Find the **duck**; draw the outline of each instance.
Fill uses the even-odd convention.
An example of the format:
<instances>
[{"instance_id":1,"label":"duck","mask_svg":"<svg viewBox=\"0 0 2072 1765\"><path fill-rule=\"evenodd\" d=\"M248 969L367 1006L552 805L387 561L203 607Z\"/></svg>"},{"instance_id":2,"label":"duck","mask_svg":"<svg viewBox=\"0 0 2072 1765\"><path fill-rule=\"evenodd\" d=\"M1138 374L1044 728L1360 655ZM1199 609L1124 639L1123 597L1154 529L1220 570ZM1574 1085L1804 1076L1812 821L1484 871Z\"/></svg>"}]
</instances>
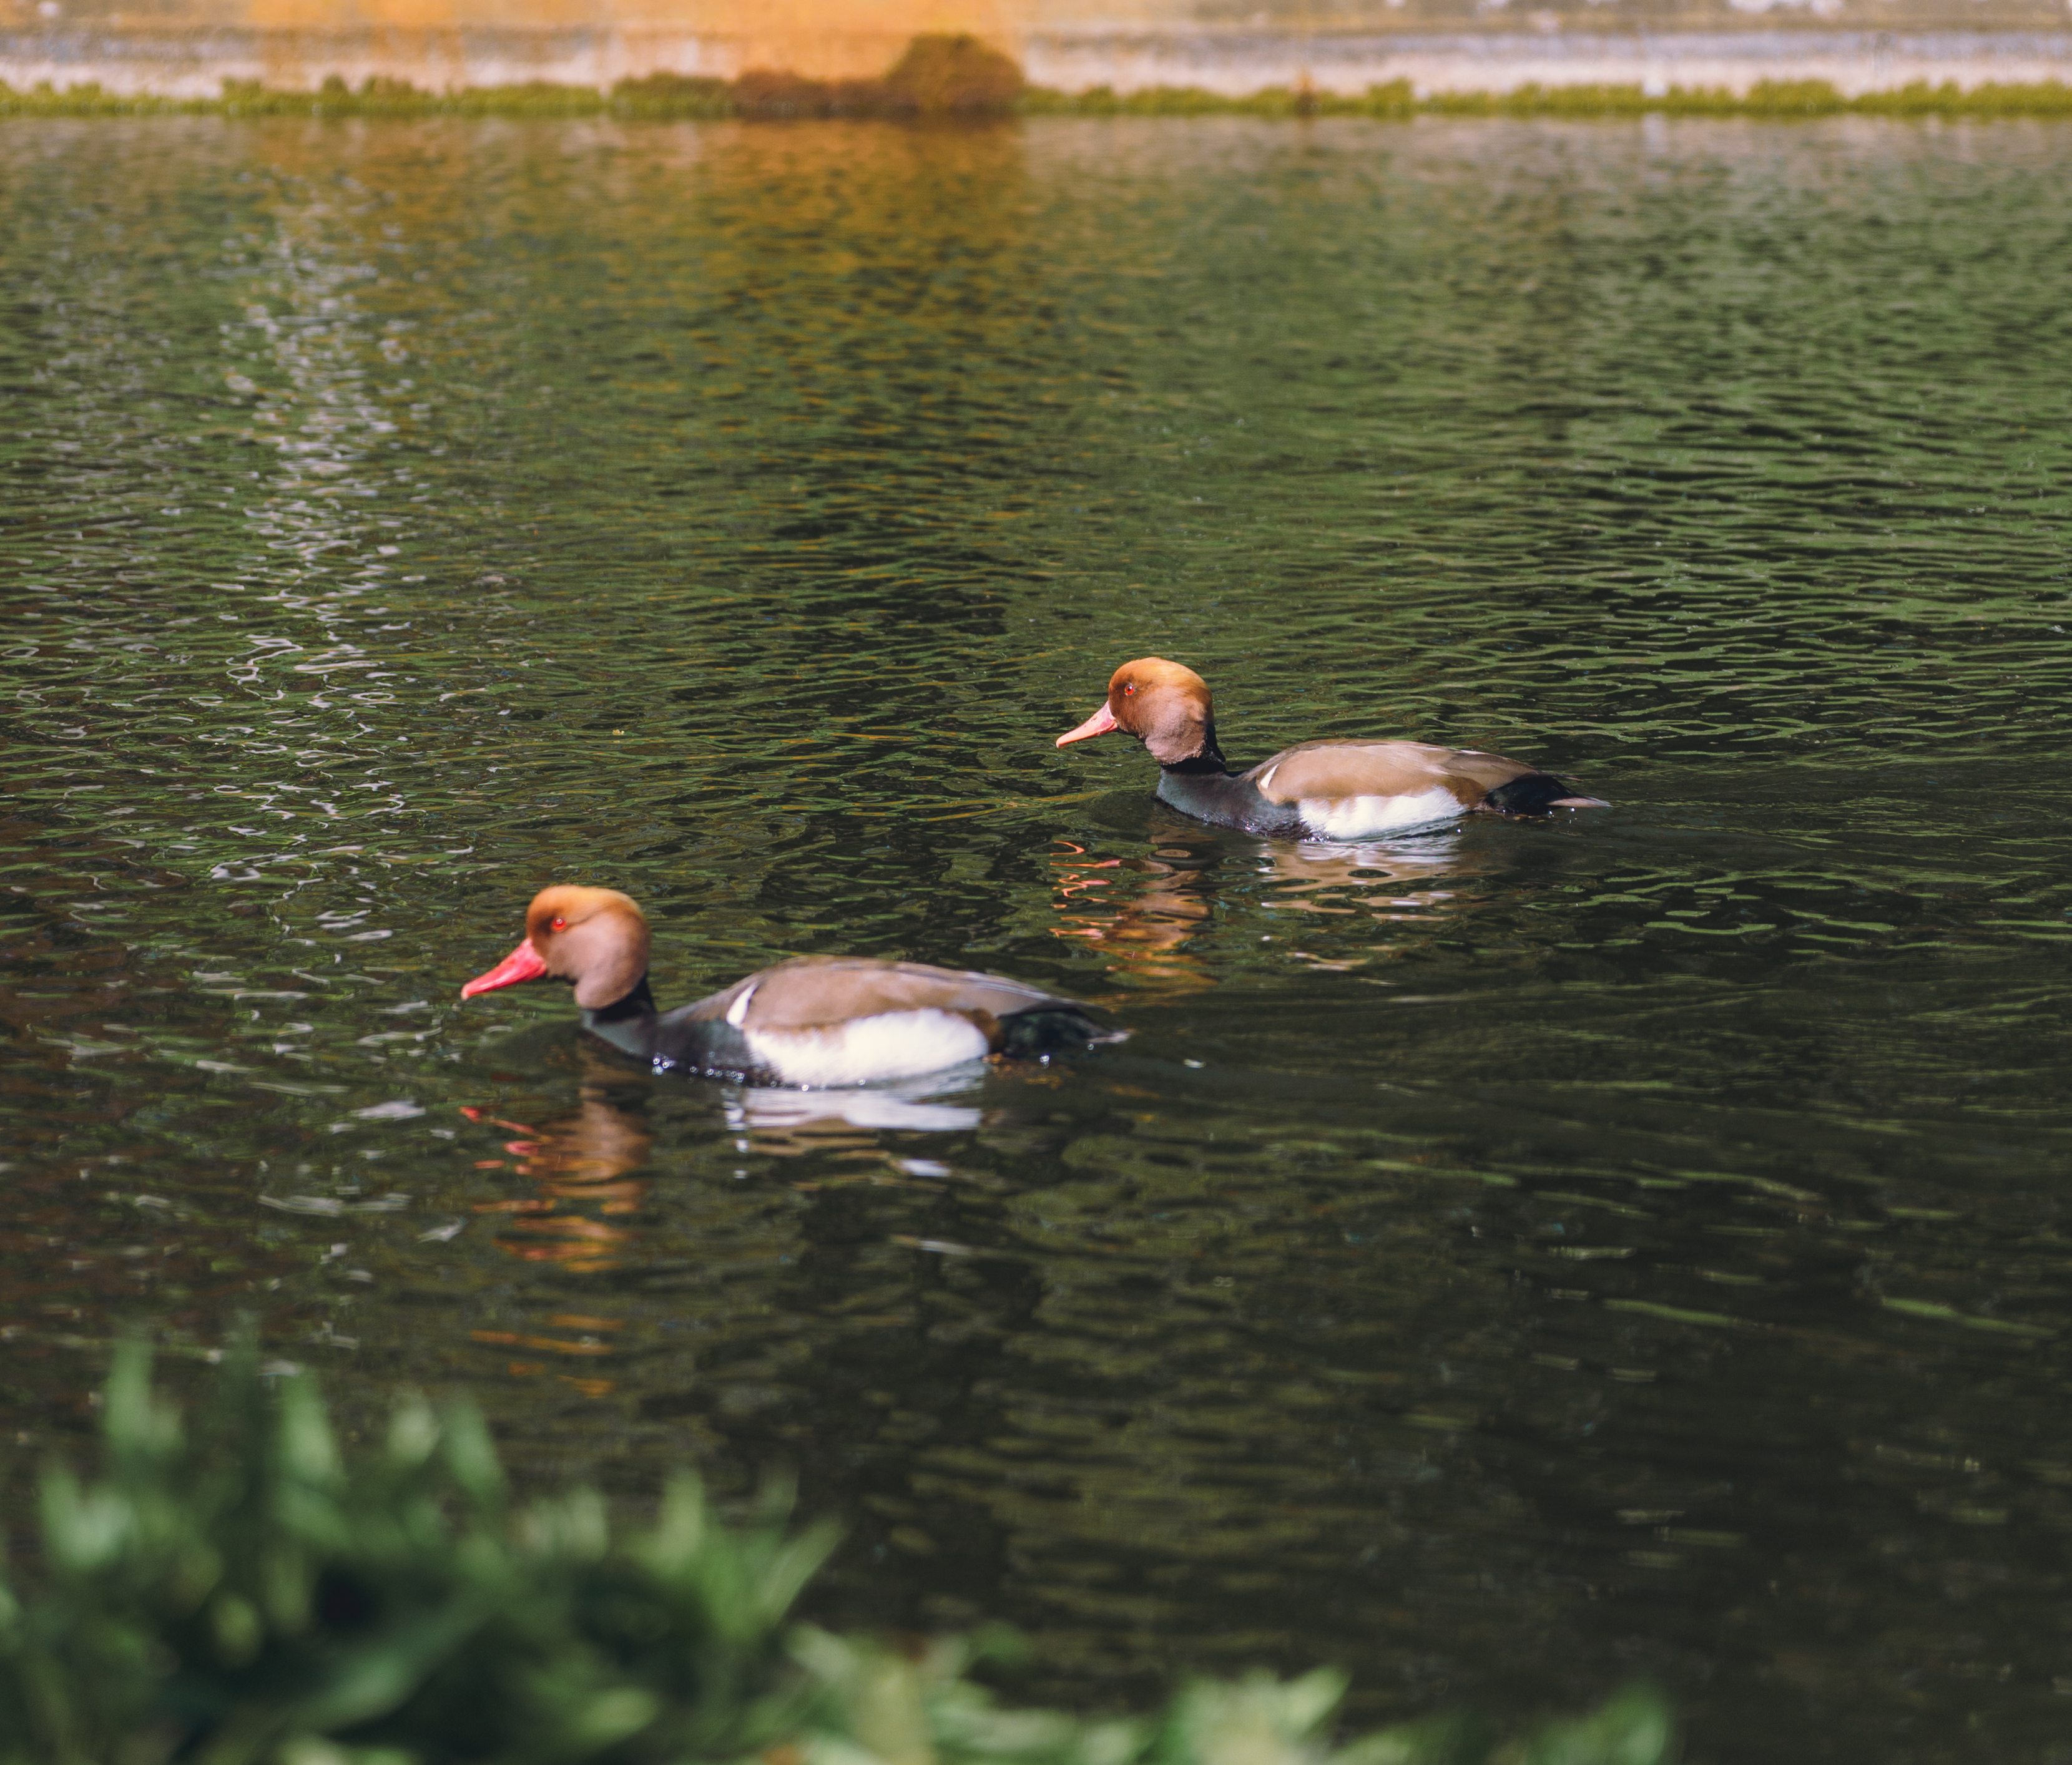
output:
<instances>
[{"instance_id":1,"label":"duck","mask_svg":"<svg viewBox=\"0 0 2072 1765\"><path fill-rule=\"evenodd\" d=\"M1243 773L1232 771L1218 746L1211 690L1201 675L1183 665L1157 656L1125 662L1111 677L1105 700L1084 722L1055 740L1058 748L1117 731L1135 736L1161 764L1158 800L1198 820L1260 835L1342 843L1440 823L1470 812L1543 815L1555 809L1609 808L1605 799L1582 794L1556 774L1500 755L1393 739L1322 740L1298 743Z\"/></svg>"},{"instance_id":2,"label":"duck","mask_svg":"<svg viewBox=\"0 0 2072 1765\"><path fill-rule=\"evenodd\" d=\"M703 999L664 1014L657 1011L648 978L651 932L641 909L627 894L605 888L558 885L538 892L527 908L524 937L504 959L462 987L461 999L547 978L571 983L584 1028L608 1044L654 1066L754 1084L816 1089L914 1077L996 1054L1047 1059L1057 1053L1124 1039L1126 1032L1104 1026L1085 1004L1001 976L914 963L840 956L804 956L760 970Z\"/></svg>"}]
</instances>

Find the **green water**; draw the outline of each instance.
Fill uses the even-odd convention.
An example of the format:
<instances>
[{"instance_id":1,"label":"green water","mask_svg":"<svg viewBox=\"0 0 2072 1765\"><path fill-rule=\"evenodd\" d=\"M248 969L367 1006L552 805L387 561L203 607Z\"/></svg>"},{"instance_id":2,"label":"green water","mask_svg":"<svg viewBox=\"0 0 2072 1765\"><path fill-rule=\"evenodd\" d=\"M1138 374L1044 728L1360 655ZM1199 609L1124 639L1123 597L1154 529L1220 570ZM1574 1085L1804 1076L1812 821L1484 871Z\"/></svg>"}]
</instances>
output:
<instances>
[{"instance_id":1,"label":"green water","mask_svg":"<svg viewBox=\"0 0 2072 1765\"><path fill-rule=\"evenodd\" d=\"M1673 1689L1707 1761L2072 1759L2072 1245L2066 1236L2072 838L2066 835L2072 139L2055 125L1665 123L1038 121L970 134L833 125L18 121L0 126L0 590L5 593L0 1426L20 1467L81 1435L110 1338L142 1328L190 1367L245 1320L357 1414L405 1382L472 1393L528 1476L593 1476L634 1501L686 1462L730 1495L783 1467L850 1533L820 1616L919 1630L1006 1618L1034 1640L1028 1695L1120 1701L1186 1668L1345 1664L1361 1721L1457 1705L1571 1706L1640 1673ZM457 1002L549 880L620 886L648 909L665 1003L790 952L845 950L991 967L1102 1001L1134 1039L1087 1061L827 1097L653 1079L579 1043L558 988ZM1336 848L1272 844L1187 823L1151 803L1152 766L1120 738L1057 752L1120 660L1156 651L1204 672L1234 761L1312 735L1412 734L1561 768L1614 810Z\"/></svg>"}]
</instances>

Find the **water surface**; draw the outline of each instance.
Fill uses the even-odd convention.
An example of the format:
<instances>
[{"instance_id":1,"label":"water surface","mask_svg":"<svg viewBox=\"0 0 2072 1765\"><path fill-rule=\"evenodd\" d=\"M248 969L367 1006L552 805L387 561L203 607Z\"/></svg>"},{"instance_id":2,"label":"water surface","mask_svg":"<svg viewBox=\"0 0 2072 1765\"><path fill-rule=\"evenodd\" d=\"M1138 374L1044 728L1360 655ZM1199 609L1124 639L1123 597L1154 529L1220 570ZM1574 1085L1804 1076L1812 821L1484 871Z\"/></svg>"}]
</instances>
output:
<instances>
[{"instance_id":1,"label":"water surface","mask_svg":"<svg viewBox=\"0 0 2072 1765\"><path fill-rule=\"evenodd\" d=\"M2066 1759L2072 1276L2063 1213L2072 882L2066 811L2072 159L2051 125L1036 122L967 134L870 125L25 121L0 127L0 478L6 718L0 1426L28 1451L76 1440L111 1337L141 1328L189 1367L246 1320L360 1418L405 1382L474 1394L527 1479L590 1475L631 1500L688 1463L732 1493L783 1467L851 1531L820 1616L919 1629L1008 1618L1034 1641L1029 1696L1125 1701L1182 1669L1344 1663L1363 1721L1455 1705L1572 1705L1642 1673L1674 1689L1708 1760ZM681 999L783 954L838 950L993 967L1103 1002L1135 1035L1100 1058L844 1094L759 1094L648 1076L578 1041L557 988L457 1002L549 880L623 887L655 922L658 991ZM1614 809L1334 848L1258 842L1172 817L1132 744L1054 749L1123 659L1151 651L1205 673L1233 759L1318 734L1406 735L1502 750L1567 771Z\"/></svg>"}]
</instances>

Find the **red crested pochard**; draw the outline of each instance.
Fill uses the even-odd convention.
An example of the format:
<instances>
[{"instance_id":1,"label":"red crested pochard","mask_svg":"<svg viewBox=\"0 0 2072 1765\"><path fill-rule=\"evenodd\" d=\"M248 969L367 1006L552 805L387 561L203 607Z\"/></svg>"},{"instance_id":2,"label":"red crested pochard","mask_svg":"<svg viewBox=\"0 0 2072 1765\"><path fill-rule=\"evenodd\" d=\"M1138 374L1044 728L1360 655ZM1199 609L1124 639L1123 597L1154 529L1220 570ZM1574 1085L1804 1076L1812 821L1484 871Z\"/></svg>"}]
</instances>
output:
<instances>
[{"instance_id":1,"label":"red crested pochard","mask_svg":"<svg viewBox=\"0 0 2072 1765\"><path fill-rule=\"evenodd\" d=\"M1502 756L1397 740L1321 740L1297 744L1242 774L1232 773L1217 746L1211 692L1202 678L1186 667L1153 656L1127 663L1113 673L1104 704L1080 725L1056 740L1058 747L1119 730L1138 737L1161 766L1158 798L1188 815L1256 834L1347 841L1448 819L1466 812L1543 813L1554 808L1610 807L1603 800L1581 794L1553 774Z\"/></svg>"},{"instance_id":2,"label":"red crested pochard","mask_svg":"<svg viewBox=\"0 0 2072 1765\"><path fill-rule=\"evenodd\" d=\"M614 1045L653 1065L758 1082L816 1087L849 1085L928 1073L994 1053L1038 1057L1123 1037L1102 1027L1079 1003L997 976L911 963L836 957L800 958L758 971L701 1000L659 1015L648 983L650 930L637 904L613 889L558 885L537 893L527 910L525 936L504 960L462 988L462 998L545 977L572 982L585 1028Z\"/></svg>"}]
</instances>

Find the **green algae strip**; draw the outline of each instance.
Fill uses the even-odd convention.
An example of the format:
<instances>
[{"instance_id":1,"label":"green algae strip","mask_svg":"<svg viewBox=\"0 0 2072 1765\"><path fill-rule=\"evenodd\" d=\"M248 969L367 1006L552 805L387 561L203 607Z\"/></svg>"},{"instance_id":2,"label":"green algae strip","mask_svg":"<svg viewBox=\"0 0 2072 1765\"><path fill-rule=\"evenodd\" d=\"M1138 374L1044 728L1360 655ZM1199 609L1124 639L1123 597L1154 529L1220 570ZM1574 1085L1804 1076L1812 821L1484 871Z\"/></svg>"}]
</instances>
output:
<instances>
[{"instance_id":1,"label":"green algae strip","mask_svg":"<svg viewBox=\"0 0 2072 1765\"><path fill-rule=\"evenodd\" d=\"M1745 1330L1766 1328L1762 1324L1716 1312L1677 1307L1647 1301L1614 1298L1602 1302L1605 1310L1630 1312L1686 1324Z\"/></svg>"},{"instance_id":2,"label":"green algae strip","mask_svg":"<svg viewBox=\"0 0 2072 1765\"><path fill-rule=\"evenodd\" d=\"M1407 80L1372 87L1356 95L1283 87L1234 96L1193 88L1158 87L1120 93L1101 87L1075 94L1032 87L1000 102L943 107L887 102L878 82L771 84L783 76L748 75L738 81L660 73L602 88L540 82L432 92L393 78L372 77L356 90L335 76L314 90L274 90L254 81L227 80L217 97L185 98L116 94L91 83L58 90L44 82L25 91L0 84L0 116L55 117L178 116L338 117L460 117L807 120L825 117L955 116L975 121L1011 115L1091 117L1244 116L1277 118L1342 117L1405 121L1416 117L1607 119L1654 115L1787 120L1844 115L1980 119L2072 117L2072 88L2058 80L1960 86L1922 83L1848 97L1826 80L1759 81L1742 94L1721 88L1672 87L1655 94L1636 84L1524 85L1507 92L1414 92Z\"/></svg>"},{"instance_id":3,"label":"green algae strip","mask_svg":"<svg viewBox=\"0 0 2072 1765\"><path fill-rule=\"evenodd\" d=\"M2054 1329L1962 1312L1952 1307L1938 1303L1885 1297L1881 1301L1883 1308L1907 1315L1939 1321L1954 1322L1970 1328L2031 1338L2048 1339L2058 1334Z\"/></svg>"}]
</instances>

